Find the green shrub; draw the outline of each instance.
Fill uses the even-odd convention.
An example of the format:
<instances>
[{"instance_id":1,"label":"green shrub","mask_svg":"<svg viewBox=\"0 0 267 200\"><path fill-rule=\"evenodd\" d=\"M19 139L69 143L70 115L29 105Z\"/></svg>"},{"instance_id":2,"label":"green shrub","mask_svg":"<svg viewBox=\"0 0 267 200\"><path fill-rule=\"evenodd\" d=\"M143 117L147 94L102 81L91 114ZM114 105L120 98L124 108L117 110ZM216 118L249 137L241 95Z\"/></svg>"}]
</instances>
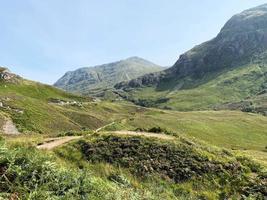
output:
<instances>
[{"instance_id":1,"label":"green shrub","mask_svg":"<svg viewBox=\"0 0 267 200\"><path fill-rule=\"evenodd\" d=\"M174 133L170 131L167 130L167 129L160 127L154 127L146 129L144 128L138 128L134 130L136 131L143 132L158 133L163 133L169 135L174 135Z\"/></svg>"},{"instance_id":2,"label":"green shrub","mask_svg":"<svg viewBox=\"0 0 267 200\"><path fill-rule=\"evenodd\" d=\"M123 189L129 183L127 179L120 175L111 177L111 181L110 181L92 176L90 172L86 170L71 169L61 166L55 162L54 158L32 148L24 148L8 149L1 141L0 148L0 199L45 200L49 199L54 200L64 199L78 200L82 199L107 200L111 199L122 200L142 199L141 196L141 192L129 188ZM151 199L148 195L146 199Z\"/></svg>"},{"instance_id":3,"label":"green shrub","mask_svg":"<svg viewBox=\"0 0 267 200\"><path fill-rule=\"evenodd\" d=\"M233 155L228 155L223 152L205 152L204 148L199 147L199 145L186 142L176 143L165 141L156 141L152 139L137 137L120 137L112 135L106 135L101 137L93 138L89 140L82 140L77 143L83 155L91 164L100 163L108 163L121 168L127 169L142 180L146 180L156 175L160 176L165 180L171 180L177 184L188 183L192 182L190 188L195 191L203 191L207 188L211 188L218 191L217 195L221 199L225 197L229 198L235 195L246 195L244 196L254 195L261 199L265 193L264 187L266 188L265 177L256 177L252 183L252 179L247 175L251 172L261 174L261 166L246 158L241 158L234 159ZM116 174L108 177L115 182L125 184L124 179ZM176 189L176 193L180 193L180 197L189 198L190 194L186 190L180 189ZM199 192L197 199L208 199L209 194ZM223 159L217 157L221 157L217 155L223 155ZM253 186L254 190L247 190ZM214 154L214 156L208 156L208 154Z\"/></svg>"},{"instance_id":4,"label":"green shrub","mask_svg":"<svg viewBox=\"0 0 267 200\"><path fill-rule=\"evenodd\" d=\"M258 173L262 171L262 166L258 163L255 162L250 159L247 159L249 158L243 156L239 156L238 158L237 156L237 160L242 163L242 165L246 166L251 172Z\"/></svg>"}]
</instances>

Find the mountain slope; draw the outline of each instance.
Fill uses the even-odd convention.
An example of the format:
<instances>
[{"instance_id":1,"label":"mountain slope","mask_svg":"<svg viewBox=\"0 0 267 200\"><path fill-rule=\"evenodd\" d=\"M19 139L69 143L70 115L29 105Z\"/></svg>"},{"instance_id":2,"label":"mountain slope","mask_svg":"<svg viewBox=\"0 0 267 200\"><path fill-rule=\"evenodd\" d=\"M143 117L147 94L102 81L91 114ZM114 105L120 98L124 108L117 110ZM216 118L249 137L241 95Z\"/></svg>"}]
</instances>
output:
<instances>
[{"instance_id":1,"label":"mountain slope","mask_svg":"<svg viewBox=\"0 0 267 200\"><path fill-rule=\"evenodd\" d=\"M0 73L0 87L0 130L7 119L12 119L21 133L26 133L11 137L7 135L0 136L0 180L2 184L0 188L0 197L5 199L16 198L26 199L30 197L36 199L50 199L55 197L65 199L93 198L98 199L201 199L235 198L252 196L261 199L266 195L266 175L263 170L265 166L254 162L243 155L250 154L258 162L266 160L267 118L260 115L247 113L225 111L185 112L187 113L144 108L122 102L95 102L89 98L72 95L52 87L23 79L5 70ZM44 142L44 138L49 134L53 137L66 134L80 134L84 136L82 140L72 142L54 150L56 154L39 151L35 148L37 144ZM161 130L161 134L153 133L160 137L133 136L120 135L115 131L137 130ZM104 129L95 134L89 131L109 123ZM216 148L212 145L220 146L227 149ZM43 133L41 135L27 133Z\"/></svg>"},{"instance_id":2,"label":"mountain slope","mask_svg":"<svg viewBox=\"0 0 267 200\"><path fill-rule=\"evenodd\" d=\"M145 74L162 70L163 68L141 58L136 57L132 57L127 59L112 63L97 66L93 67L81 68L71 72L68 72L53 85L57 87L61 88L67 91L72 92L86 94L93 94L104 89L113 87L116 84L122 81L129 80L133 79Z\"/></svg>"},{"instance_id":3,"label":"mountain slope","mask_svg":"<svg viewBox=\"0 0 267 200\"><path fill-rule=\"evenodd\" d=\"M7 77L5 78L0 78L0 132L3 132L3 127L7 121L12 120L21 133L34 133L51 134L55 135L64 132L70 131L93 130L111 122L116 119L120 119L119 113L123 110L127 110L130 112L134 112L135 108L122 107L111 104L101 104L99 107L91 98L78 96L64 92L51 86L23 79L5 70L5 72L0 72L0 77Z\"/></svg>"},{"instance_id":4,"label":"mountain slope","mask_svg":"<svg viewBox=\"0 0 267 200\"><path fill-rule=\"evenodd\" d=\"M207 42L195 47L181 56L174 66L161 72L149 74L130 81L120 83L115 86L116 90L127 92L121 96L126 96L134 101L154 101L154 104L162 105L160 98L168 96L164 103L171 108L187 110L194 109L203 109L210 108L219 103L235 100L240 100L247 96L254 95L266 88L267 67L266 63L267 41L267 4L243 12L232 17L221 30L217 37ZM190 94L191 102L199 104L203 101L203 104L193 107L190 106L183 108L183 104L189 102L187 98L183 100L187 94ZM226 81L231 75L231 71L236 71L236 77L229 82ZM218 87L217 79L225 79L226 83ZM243 76L243 68L247 68L252 74ZM173 105L167 102L177 101L181 101L181 105ZM244 77L247 85L240 85ZM257 75L253 74L255 70L260 71ZM145 98L141 96L145 93ZM249 88L244 91L245 87ZM249 85L253 85L252 89ZM199 99L200 97L205 99Z\"/></svg>"},{"instance_id":5,"label":"mountain slope","mask_svg":"<svg viewBox=\"0 0 267 200\"><path fill-rule=\"evenodd\" d=\"M264 150L267 138L267 118L257 115L239 112L221 111L214 112L210 111L200 112L188 112L164 111L156 109L148 109L140 107L121 101L113 103L103 101L95 103L92 99L70 94L47 85L26 80L15 76L7 82L6 80L0 80L0 131L7 120L12 120L21 133L41 133L45 135L51 134L56 135L67 132L73 132L84 130L94 130L107 124L114 122L112 125L107 127L107 129L118 130L134 130L138 128L147 129L159 126L165 129L190 137L192 136L205 141L211 144L228 148L236 148L254 150ZM227 138L231 138L230 142ZM236 141L239 141L237 146Z\"/></svg>"}]
</instances>

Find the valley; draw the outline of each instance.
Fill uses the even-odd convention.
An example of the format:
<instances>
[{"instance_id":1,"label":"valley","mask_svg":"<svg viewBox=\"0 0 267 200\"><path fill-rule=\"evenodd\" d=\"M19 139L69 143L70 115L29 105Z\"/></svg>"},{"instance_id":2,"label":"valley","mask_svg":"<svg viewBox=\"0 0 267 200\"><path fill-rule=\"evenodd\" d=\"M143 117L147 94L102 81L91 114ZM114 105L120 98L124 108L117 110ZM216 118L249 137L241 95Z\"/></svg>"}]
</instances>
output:
<instances>
[{"instance_id":1,"label":"valley","mask_svg":"<svg viewBox=\"0 0 267 200\"><path fill-rule=\"evenodd\" d=\"M237 111L197 111L183 112L141 107L125 101L115 102L102 101L96 102L92 99L76 96L72 96L59 90L32 82L25 86L24 79L20 84L4 87L4 91L1 96L5 99L13 95L13 102L4 102L3 104L24 111L19 114L2 108L1 113L4 118L10 117L18 125L19 135L6 135L2 137L10 151L27 151L27 157L36 155L29 154L27 148L34 149L37 145L41 145L40 151L35 158L36 162L47 154L52 155L54 161L66 167L74 165L84 168L84 173L93 173L95 178L107 187L115 184L118 191L125 187L119 182L121 177L129 182L129 191L125 193L118 193L116 198L122 199L137 195L143 198L145 194L150 198L165 198L174 199L175 189L180 191L178 198L196 198L203 192L204 197L212 199L221 193L220 186L210 190L211 184L209 176L216 175L211 171L204 176L204 180L197 178L189 179L182 184L176 184L168 178L161 178L162 171L151 171L148 177L128 171L127 167L118 163L114 165L102 159L94 163L86 163L77 145L84 141L99 140L101 143L101 138L114 137L116 142L125 139L157 142L153 145L159 145L162 141L165 145L177 141L181 141L187 145L192 144L196 145L203 150L193 148L199 153L205 155L204 151L211 148L214 155L221 155L216 151L227 151L229 155L251 159L247 162L258 163L266 167L265 161L267 157L266 149L267 129L267 118L262 115ZM47 107L56 115L46 114L45 121L51 121L60 116L64 116L64 121L55 120L59 125L51 127L51 125L35 119L38 113L47 113ZM80 107L75 104L51 104L50 99L55 97L62 100L71 102L75 101L79 102ZM165 185L167 193L162 193L153 188L152 182ZM205 180L207 185L196 190L192 184L196 181L200 183ZM29 91L36 91L29 93L19 92L21 87L30 87ZM21 99L32 102L31 107L25 106L21 103ZM112 193L102 193L101 198L108 199ZM98 193L104 189L103 185L94 189ZM109 153L102 158L107 158L114 155ZM15 185L9 189L19 191ZM41 99L39 91L45 92ZM147 157L139 162L148 162ZM143 171L148 166L141 164ZM48 154L41 149L50 150ZM136 148L129 148L129 153ZM227 194L235 195L228 190ZM103 145L110 149L111 145ZM29 109L35 107L37 111ZM94 156L101 156L98 152ZM184 169L191 171L184 165ZM124 158L124 154L118 157ZM198 159L198 156L191 159ZM230 186L224 186L225 189ZM76 174L76 178L80 176Z\"/></svg>"},{"instance_id":2,"label":"valley","mask_svg":"<svg viewBox=\"0 0 267 200\"><path fill-rule=\"evenodd\" d=\"M64 74L53 86L25 79L4 67L0 67L0 200L48 200L78 200L82 199L103 200L218 200L266 200L267 196L267 42L267 4L247 10L232 17L214 39L197 46L181 55L175 64L169 68L163 67L138 57L132 57L119 61L92 67L79 68Z\"/></svg>"}]
</instances>

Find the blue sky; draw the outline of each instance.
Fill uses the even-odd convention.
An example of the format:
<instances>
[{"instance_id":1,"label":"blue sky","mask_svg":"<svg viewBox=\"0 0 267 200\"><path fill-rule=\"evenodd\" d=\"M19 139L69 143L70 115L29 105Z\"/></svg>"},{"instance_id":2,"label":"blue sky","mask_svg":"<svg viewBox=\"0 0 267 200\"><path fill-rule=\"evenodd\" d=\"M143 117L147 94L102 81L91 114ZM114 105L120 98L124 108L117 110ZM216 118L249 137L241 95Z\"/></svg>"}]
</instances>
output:
<instances>
[{"instance_id":1,"label":"blue sky","mask_svg":"<svg viewBox=\"0 0 267 200\"><path fill-rule=\"evenodd\" d=\"M216 36L226 21L233 15L244 10L267 2L262 0L154 0L22 0L0 0L0 65L8 67L13 71L29 79L51 84L66 72L80 67L91 66L119 60L133 56L139 56L161 65L170 66L177 60L180 54L199 44Z\"/></svg>"}]
</instances>

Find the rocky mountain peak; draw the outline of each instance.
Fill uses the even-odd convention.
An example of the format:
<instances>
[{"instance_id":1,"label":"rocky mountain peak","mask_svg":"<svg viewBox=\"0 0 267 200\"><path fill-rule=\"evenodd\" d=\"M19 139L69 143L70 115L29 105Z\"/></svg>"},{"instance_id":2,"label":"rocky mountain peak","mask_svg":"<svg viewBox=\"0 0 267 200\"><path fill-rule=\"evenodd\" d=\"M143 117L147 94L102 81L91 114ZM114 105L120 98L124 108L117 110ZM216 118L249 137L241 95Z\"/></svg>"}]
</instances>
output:
<instances>
[{"instance_id":1,"label":"rocky mountain peak","mask_svg":"<svg viewBox=\"0 0 267 200\"><path fill-rule=\"evenodd\" d=\"M89 93L93 95L96 91L101 93L102 91L112 87L116 84L125 80L130 80L136 78L145 74L160 71L163 69L162 67L144 59L135 56L122 60L92 67L81 68L71 72L68 72L55 83L54 85L59 88L63 89L67 91L80 93L85 94Z\"/></svg>"},{"instance_id":2,"label":"rocky mountain peak","mask_svg":"<svg viewBox=\"0 0 267 200\"><path fill-rule=\"evenodd\" d=\"M263 4L265 5L260 6L247 10L244 11L238 14L233 16L225 25L222 30L221 33L229 32L233 33L234 32L241 32L239 31L246 32L250 31L254 32L256 31L261 32L265 29L267 29L267 4Z\"/></svg>"}]
</instances>

